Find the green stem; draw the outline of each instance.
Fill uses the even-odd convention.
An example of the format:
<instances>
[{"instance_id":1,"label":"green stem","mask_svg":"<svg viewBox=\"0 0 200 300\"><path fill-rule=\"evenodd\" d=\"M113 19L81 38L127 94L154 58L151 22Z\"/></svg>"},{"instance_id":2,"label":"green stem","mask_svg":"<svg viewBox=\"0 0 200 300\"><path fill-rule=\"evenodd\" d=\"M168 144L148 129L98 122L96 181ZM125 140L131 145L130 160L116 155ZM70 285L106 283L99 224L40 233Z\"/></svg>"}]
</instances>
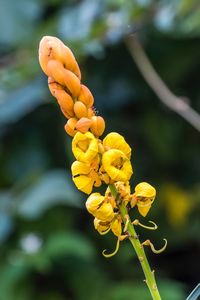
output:
<instances>
[{"instance_id":1,"label":"green stem","mask_svg":"<svg viewBox=\"0 0 200 300\"><path fill-rule=\"evenodd\" d=\"M129 221L127 227L127 231L129 235L129 239L134 248L139 260L143 270L145 277L145 281L150 291L153 300L161 300L161 297L159 293L155 279L154 273L151 269L144 250L143 246L140 242L135 230L135 229L130 220L126 206L124 205L122 201L120 201L119 208L124 224L126 224L128 217ZM116 199L117 200L119 200L119 195L114 185L109 185L111 192Z\"/></svg>"}]
</instances>

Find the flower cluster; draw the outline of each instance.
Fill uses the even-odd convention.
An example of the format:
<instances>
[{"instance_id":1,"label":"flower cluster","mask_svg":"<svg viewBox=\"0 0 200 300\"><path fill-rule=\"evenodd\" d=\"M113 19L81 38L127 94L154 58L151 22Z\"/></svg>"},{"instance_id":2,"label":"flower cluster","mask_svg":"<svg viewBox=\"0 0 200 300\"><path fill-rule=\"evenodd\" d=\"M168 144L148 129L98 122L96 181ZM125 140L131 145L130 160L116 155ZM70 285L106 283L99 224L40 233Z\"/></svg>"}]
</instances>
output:
<instances>
[{"instance_id":1,"label":"flower cluster","mask_svg":"<svg viewBox=\"0 0 200 300\"><path fill-rule=\"evenodd\" d=\"M148 183L144 182L137 185L133 194L131 192L129 181L133 173L131 162L131 148L122 136L116 132L112 132L106 135L104 139L99 139L105 128L105 123L103 117L97 116L93 107L94 100L92 95L88 88L81 83L81 74L77 63L70 49L63 44L60 40L54 37L45 37L40 41L39 58L42 69L48 77L48 82L49 88L52 94L57 100L61 110L68 120L65 126L66 132L73 137L72 144L72 151L76 160L73 163L71 168L73 181L79 190L89 195L86 204L87 211L94 216L94 227L100 234L104 234L111 230L119 240L123 240L126 236L126 229L121 216L119 207L122 202L126 207L131 208L137 206L140 214L145 217L147 214L154 200L156 193L155 189ZM94 187L100 187L104 183L108 186L104 196L96 192L92 193ZM117 192L118 197L112 193L111 186L113 186Z\"/></svg>"},{"instance_id":2,"label":"flower cluster","mask_svg":"<svg viewBox=\"0 0 200 300\"><path fill-rule=\"evenodd\" d=\"M65 129L68 134L73 137L78 132L86 133L90 130L97 138L103 134L105 127L104 119L100 116L96 116L93 107L94 99L92 94L88 88L85 85L81 84L81 72L73 54L69 48L65 45L58 38L49 36L44 36L40 42L39 51L39 61L42 69L48 77L48 84L51 94L56 98L62 112L68 120L65 126Z\"/></svg>"}]
</instances>

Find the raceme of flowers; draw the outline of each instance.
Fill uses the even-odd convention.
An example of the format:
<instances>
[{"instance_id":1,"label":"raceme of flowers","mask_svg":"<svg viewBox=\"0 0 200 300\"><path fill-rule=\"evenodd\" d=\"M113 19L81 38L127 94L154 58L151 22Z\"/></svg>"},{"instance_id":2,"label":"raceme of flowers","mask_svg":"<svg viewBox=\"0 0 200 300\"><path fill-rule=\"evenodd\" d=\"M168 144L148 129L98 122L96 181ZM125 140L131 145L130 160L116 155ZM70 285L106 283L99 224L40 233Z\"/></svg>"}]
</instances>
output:
<instances>
[{"instance_id":1,"label":"raceme of flowers","mask_svg":"<svg viewBox=\"0 0 200 300\"><path fill-rule=\"evenodd\" d=\"M81 72L73 54L69 48L62 43L57 37L46 36L41 39L39 50L39 58L40 64L44 72L48 77L48 86L53 96L55 97L60 108L67 120L65 127L65 131L73 138L72 143L72 151L76 160L73 163L71 167L73 181L79 190L89 195L85 205L88 211L94 218L94 228L101 234L105 234L111 230L115 236L117 236L119 242L127 237L126 233L119 210L119 203L116 197L112 193L110 186L113 185L120 196L120 200L129 208L137 207L141 215L145 217L149 211L156 195L156 189L144 181L136 186L134 193L131 193L129 181L133 173L131 162L131 148L125 140L123 136L115 132L108 133L104 138L100 138L104 132L105 128L105 121L101 116L97 116L93 106L94 100L93 96L89 89L81 83ZM108 185L104 196L97 192L93 192L93 189L101 186L103 184Z\"/></svg>"}]
</instances>

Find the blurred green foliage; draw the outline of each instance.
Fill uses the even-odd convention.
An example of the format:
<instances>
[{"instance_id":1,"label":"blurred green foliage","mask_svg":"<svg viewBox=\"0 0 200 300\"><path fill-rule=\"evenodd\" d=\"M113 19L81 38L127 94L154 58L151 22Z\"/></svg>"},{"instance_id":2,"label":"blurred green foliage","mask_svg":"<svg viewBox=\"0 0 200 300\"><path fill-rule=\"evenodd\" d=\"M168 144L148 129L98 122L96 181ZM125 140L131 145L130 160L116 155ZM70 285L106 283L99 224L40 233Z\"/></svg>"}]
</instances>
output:
<instances>
[{"instance_id":1,"label":"blurred green foliage","mask_svg":"<svg viewBox=\"0 0 200 300\"><path fill-rule=\"evenodd\" d=\"M117 256L109 261L100 256L103 248L114 249L115 239L110 235L104 237L98 236L93 227L92 220L83 208L86 197L78 192L73 185L70 173L70 166L73 160L69 138L65 134L63 128L65 121L48 90L47 81L38 64L37 50L39 41L43 35L56 35L72 48L81 66L83 81L94 92L96 109L106 118L107 132L112 130L122 133L133 148L133 164L135 172L132 182L133 186L140 181L147 181L157 187L158 197L148 217L160 225L158 232L149 233L139 229L141 239L150 238L159 246L163 237L168 238L169 246L165 253L160 256L153 255L147 250L152 265L156 270L163 300L183 300L192 288L200 281L200 261L199 257L200 243L199 233L200 223L199 215L200 211L200 154L199 133L173 112L163 106L144 81L131 58L124 43L124 36L132 32L137 32L152 62L163 79L177 95L188 97L194 109L200 111L199 71L200 67L200 6L198 0L167 1L141 0L133 1L111 0L84 0L80 1L46 0L1 0L0 23L0 181L0 300L40 300L92 299L118 300L133 299L151 300L143 280L143 274L131 247L124 241ZM138 213L133 211L133 218L138 217Z\"/></svg>"}]
</instances>

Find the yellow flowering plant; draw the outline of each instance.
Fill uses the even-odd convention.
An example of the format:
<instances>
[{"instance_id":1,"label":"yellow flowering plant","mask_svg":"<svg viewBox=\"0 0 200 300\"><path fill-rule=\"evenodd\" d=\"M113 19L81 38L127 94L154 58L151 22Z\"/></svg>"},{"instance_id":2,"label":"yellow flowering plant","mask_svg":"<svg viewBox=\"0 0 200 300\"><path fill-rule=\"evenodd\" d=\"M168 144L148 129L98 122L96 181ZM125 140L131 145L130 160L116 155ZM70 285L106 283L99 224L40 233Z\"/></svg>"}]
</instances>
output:
<instances>
[{"instance_id":1,"label":"yellow flowering plant","mask_svg":"<svg viewBox=\"0 0 200 300\"><path fill-rule=\"evenodd\" d=\"M63 129L72 137L72 151L76 160L72 164L71 168L72 174L72 180L78 189L89 196L86 202L86 208L90 214L94 217L94 228L102 235L106 234L110 231L116 236L117 240L116 248L111 254L104 250L103 255L108 258L116 254L119 248L120 242L126 239L129 239L135 250L144 272L146 283L154 300L161 299L155 279L154 271L151 270L144 250L144 246L149 246L154 253L160 253L166 248L167 242L164 238L165 244L160 250L156 250L150 239L141 243L135 230L135 226L140 226L146 229L153 230L157 229L157 225L151 221L152 226L147 226L141 223L138 219L131 221L128 210L137 208L142 217L146 217L151 207L156 195L156 189L145 181L137 184L132 194L129 181L133 173L131 162L131 148L122 135L115 132L111 132L101 139L105 129L105 121L101 116L97 116L93 106L94 102L93 96L89 89L81 83L81 72L72 51L57 38L49 36L44 36L41 41L39 48L39 61L42 69L48 77L48 84L51 94L55 97L62 112L66 118L67 122ZM108 185L104 195L97 192L93 192L94 187L99 187L103 184Z\"/></svg>"}]
</instances>

